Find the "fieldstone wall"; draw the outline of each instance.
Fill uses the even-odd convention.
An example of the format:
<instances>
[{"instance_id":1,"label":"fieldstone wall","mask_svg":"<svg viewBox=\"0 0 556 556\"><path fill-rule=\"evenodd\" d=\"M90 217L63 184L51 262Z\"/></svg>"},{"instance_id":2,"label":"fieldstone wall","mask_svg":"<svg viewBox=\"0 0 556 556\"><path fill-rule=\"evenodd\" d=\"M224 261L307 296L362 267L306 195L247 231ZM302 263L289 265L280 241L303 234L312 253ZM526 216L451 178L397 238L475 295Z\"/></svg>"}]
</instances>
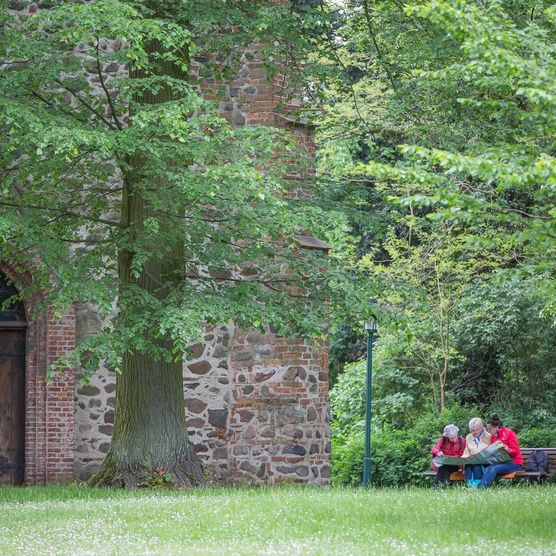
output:
<instances>
[{"instance_id":1,"label":"fieldstone wall","mask_svg":"<svg viewBox=\"0 0 556 556\"><path fill-rule=\"evenodd\" d=\"M208 467L215 482L219 484L275 484L286 482L328 484L330 480L330 434L328 422L328 380L326 346L301 340L293 341L271 334L243 333L231 325L206 329L203 340L191 347L191 355L184 365L184 393L188 432L200 458ZM98 467L109 448L114 418L115 392L115 375L103 368L85 385L78 380L76 386L75 437L75 464L77 478L86 478ZM78 337L94 328L95 316L91 308L82 308L78 312Z\"/></svg>"},{"instance_id":2,"label":"fieldstone wall","mask_svg":"<svg viewBox=\"0 0 556 556\"><path fill-rule=\"evenodd\" d=\"M209 466L216 482L226 484L274 484L284 482L326 484L330 483L330 433L328 421L328 375L327 346L300 340L289 340L267 333L242 332L230 325L206 329L203 339L191 347L191 356L184 366L184 390L188 432L200 458ZM287 78L279 74L270 82L264 68L258 44L242 52L236 78L226 82L217 82L203 70L207 60L200 58L193 61L193 77L204 97L217 103L221 114L233 125L267 125L288 128L310 158L315 153L310 130L295 118L296 101L292 97ZM109 448L114 416L115 377L108 369L101 369L86 386L78 380L76 391L76 475L84 478L97 467ZM300 185L291 191L292 196L307 196L306 180L312 178L313 168L293 161L289 178ZM88 308L81 308L78 314L79 335L94 333L95 317ZM103 68L108 78L123 70L114 64ZM102 49L117 48L117 44L102 43ZM90 75L90 82L95 85L96 75Z\"/></svg>"},{"instance_id":3,"label":"fieldstone wall","mask_svg":"<svg viewBox=\"0 0 556 556\"><path fill-rule=\"evenodd\" d=\"M77 478L86 478L92 474L109 451L114 419L115 401L115 372L103 367L89 378L89 382L85 385L82 374L77 371L75 394L75 411L74 415L75 425L75 470ZM102 323L92 304L81 304L76 307L76 339L78 344L85 340L88 336L94 335L100 328Z\"/></svg>"},{"instance_id":4,"label":"fieldstone wall","mask_svg":"<svg viewBox=\"0 0 556 556\"><path fill-rule=\"evenodd\" d=\"M321 343L281 338L271 334L245 333L237 331L230 352L230 364L232 371L231 396L232 400L228 431L230 472L234 482L260 483L301 482L317 484L328 484L330 480L330 437L328 409L328 363L326 346Z\"/></svg>"}]
</instances>

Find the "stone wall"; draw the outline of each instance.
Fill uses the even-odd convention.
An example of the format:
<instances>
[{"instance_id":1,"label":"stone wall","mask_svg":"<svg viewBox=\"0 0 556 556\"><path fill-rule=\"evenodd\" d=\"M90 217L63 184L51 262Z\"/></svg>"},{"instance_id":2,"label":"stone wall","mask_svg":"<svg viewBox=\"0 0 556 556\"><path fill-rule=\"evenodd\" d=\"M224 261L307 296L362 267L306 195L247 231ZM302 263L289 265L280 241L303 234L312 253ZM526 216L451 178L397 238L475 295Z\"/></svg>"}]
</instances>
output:
<instances>
[{"instance_id":1,"label":"stone wall","mask_svg":"<svg viewBox=\"0 0 556 556\"><path fill-rule=\"evenodd\" d=\"M191 356L184 366L184 388L188 432L200 458L209 466L216 482L236 484L273 484L283 482L326 484L330 482L330 434L328 422L328 395L327 346L299 340L288 340L271 334L245 333L231 325L207 329L202 340L191 347ZM233 125L268 125L288 128L310 158L315 153L310 131L294 117L295 105L285 77L279 74L271 82L267 77L257 44L242 52L236 78L226 82L217 82L203 71L206 59L193 60L193 76L205 98L215 102L221 114ZM96 468L108 450L114 417L114 375L102 368L87 386L79 383L76 388L76 472L79 477L87 476ZM293 188L292 195L303 196L304 180L312 177L312 168L302 164L299 171L294 163L290 179L299 181L299 189ZM85 310L78 319L81 336L96 317ZM118 67L104 69L117 74Z\"/></svg>"},{"instance_id":2,"label":"stone wall","mask_svg":"<svg viewBox=\"0 0 556 556\"><path fill-rule=\"evenodd\" d=\"M301 340L293 341L272 334L244 333L231 326L207 327L202 341L191 346L191 355L184 365L184 394L188 432L200 458L208 467L215 482L221 484L273 484L284 482L328 484L330 477L330 436L328 422L328 380L326 346ZM109 449L114 417L115 393L115 375L103 368L87 385L78 380L76 384L75 435L75 464L77 478L86 478L96 469ZM95 318L93 310L81 308L78 312L78 338L83 335Z\"/></svg>"},{"instance_id":3,"label":"stone wall","mask_svg":"<svg viewBox=\"0 0 556 556\"><path fill-rule=\"evenodd\" d=\"M326 484L330 481L330 440L328 408L328 364L326 344L277 337L270 333L266 334L236 332L230 351L230 365L232 370L231 407L228 432L229 450L228 458L231 476L235 482L264 483L272 484L287 481Z\"/></svg>"}]
</instances>

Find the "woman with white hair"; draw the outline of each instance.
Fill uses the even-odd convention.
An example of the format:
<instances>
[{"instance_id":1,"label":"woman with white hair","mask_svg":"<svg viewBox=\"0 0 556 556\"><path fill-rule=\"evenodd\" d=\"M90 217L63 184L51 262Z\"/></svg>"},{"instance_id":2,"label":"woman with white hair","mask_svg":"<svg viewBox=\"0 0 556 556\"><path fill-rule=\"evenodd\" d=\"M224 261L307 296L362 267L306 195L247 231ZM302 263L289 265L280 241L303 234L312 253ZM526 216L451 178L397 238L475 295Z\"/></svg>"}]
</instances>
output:
<instances>
[{"instance_id":1,"label":"woman with white hair","mask_svg":"<svg viewBox=\"0 0 556 556\"><path fill-rule=\"evenodd\" d=\"M466 447L466 442L464 438L459 435L459 428L453 424L445 426L442 434L435 445L431 450L433 457L440 456L446 456L461 457ZM432 467L436 472L435 483L435 488L442 484L449 484L451 473L459 470L459 466L455 465L443 465L436 467L433 462Z\"/></svg>"},{"instance_id":2,"label":"woman with white hair","mask_svg":"<svg viewBox=\"0 0 556 556\"><path fill-rule=\"evenodd\" d=\"M462 457L466 458L475 455L490 445L491 435L485 430L483 421L478 416L469 420L469 429L470 433L466 436L466 446ZM465 465L464 471L464 475L466 483L471 486L477 486L483 476L484 470L486 466L480 464Z\"/></svg>"}]
</instances>

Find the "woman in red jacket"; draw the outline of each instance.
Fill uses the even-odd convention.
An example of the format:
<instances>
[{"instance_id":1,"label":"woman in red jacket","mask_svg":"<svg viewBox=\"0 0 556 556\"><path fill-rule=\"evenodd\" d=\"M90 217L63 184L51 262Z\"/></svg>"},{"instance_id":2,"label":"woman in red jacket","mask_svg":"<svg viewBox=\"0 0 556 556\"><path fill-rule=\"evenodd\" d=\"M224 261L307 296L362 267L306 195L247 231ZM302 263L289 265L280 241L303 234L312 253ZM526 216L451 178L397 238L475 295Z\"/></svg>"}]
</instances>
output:
<instances>
[{"instance_id":1,"label":"woman in red jacket","mask_svg":"<svg viewBox=\"0 0 556 556\"><path fill-rule=\"evenodd\" d=\"M433 457L440 456L448 456L461 457L465 449L466 443L465 439L458 435L459 429L456 425L450 424L445 427L443 433L438 440L436 444L431 450ZM438 468L432 463L432 468L436 471L435 484L435 488L438 488L441 483L447 485L450 480L450 474L458 470L460 466L454 465L442 465Z\"/></svg>"},{"instance_id":2,"label":"woman in red jacket","mask_svg":"<svg viewBox=\"0 0 556 556\"><path fill-rule=\"evenodd\" d=\"M486 488L490 486L498 475L503 475L520 470L523 464L523 460L519 445L517 436L515 432L503 426L503 424L496 413L487 422L487 428L491 436L491 444L498 443L501 448L505 449L512 458L511 462L496 464L488 466L485 470L479 486L482 488Z\"/></svg>"}]
</instances>

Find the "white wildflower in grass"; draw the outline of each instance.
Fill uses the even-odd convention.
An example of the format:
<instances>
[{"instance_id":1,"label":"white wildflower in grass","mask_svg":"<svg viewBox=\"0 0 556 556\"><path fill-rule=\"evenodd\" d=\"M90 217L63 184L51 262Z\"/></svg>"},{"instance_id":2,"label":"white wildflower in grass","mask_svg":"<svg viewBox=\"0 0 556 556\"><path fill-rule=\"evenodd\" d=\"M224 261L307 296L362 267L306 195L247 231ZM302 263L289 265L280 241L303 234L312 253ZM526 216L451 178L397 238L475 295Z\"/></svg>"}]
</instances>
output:
<instances>
[{"instance_id":1,"label":"white wildflower in grass","mask_svg":"<svg viewBox=\"0 0 556 556\"><path fill-rule=\"evenodd\" d=\"M471 491L458 488L439 493L429 489L329 489L308 488L212 489L155 492L94 490L74 485L64 487L24 488L0 488L0 554L23 555L178 555L339 555L377 554L448 555L471 551L476 554L495 551L499 554L523 552L539 555L556 555L556 486L495 488L485 492Z\"/></svg>"}]
</instances>

